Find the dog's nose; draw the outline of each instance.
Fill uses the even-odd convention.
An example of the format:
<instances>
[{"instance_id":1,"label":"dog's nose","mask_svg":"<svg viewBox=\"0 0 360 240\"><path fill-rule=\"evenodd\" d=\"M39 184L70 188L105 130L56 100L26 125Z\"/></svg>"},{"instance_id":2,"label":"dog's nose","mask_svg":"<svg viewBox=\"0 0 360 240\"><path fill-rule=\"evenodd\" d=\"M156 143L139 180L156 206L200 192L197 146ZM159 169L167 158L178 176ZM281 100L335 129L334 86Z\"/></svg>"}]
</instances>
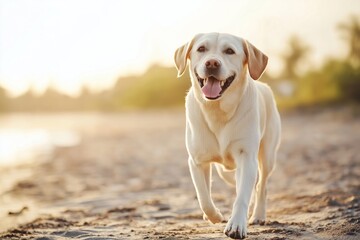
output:
<instances>
[{"instance_id":1,"label":"dog's nose","mask_svg":"<svg viewBox=\"0 0 360 240\"><path fill-rule=\"evenodd\" d=\"M219 61L215 59L211 59L207 61L206 60L205 65L207 69L214 69L214 70L219 68L221 65L220 61Z\"/></svg>"}]
</instances>

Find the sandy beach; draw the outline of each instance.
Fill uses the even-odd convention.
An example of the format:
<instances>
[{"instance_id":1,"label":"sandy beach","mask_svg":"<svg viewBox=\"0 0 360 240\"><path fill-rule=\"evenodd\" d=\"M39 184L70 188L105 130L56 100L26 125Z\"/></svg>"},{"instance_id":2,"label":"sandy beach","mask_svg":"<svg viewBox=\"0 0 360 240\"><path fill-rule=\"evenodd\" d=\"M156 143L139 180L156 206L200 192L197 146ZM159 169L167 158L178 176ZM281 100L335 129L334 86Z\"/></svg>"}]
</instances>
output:
<instances>
[{"instance_id":1,"label":"sandy beach","mask_svg":"<svg viewBox=\"0 0 360 240\"><path fill-rule=\"evenodd\" d=\"M185 117L182 109L156 112L136 112L113 114L90 113L56 114L15 114L0 116L0 128L5 129L17 129L21 131L37 129L52 142L50 146L38 145L40 151L23 161L0 165L0 239L23 239L54 240L71 238L87 240L124 239L229 239L222 233L226 223L214 225L203 220L187 165L187 155L184 142ZM248 226L248 239L360 239L360 117L350 109L339 108L330 110L317 109L282 114L282 142L275 169L268 185L267 223L263 226ZM236 191L222 182L214 171L213 197L217 206L228 220Z\"/></svg>"}]
</instances>

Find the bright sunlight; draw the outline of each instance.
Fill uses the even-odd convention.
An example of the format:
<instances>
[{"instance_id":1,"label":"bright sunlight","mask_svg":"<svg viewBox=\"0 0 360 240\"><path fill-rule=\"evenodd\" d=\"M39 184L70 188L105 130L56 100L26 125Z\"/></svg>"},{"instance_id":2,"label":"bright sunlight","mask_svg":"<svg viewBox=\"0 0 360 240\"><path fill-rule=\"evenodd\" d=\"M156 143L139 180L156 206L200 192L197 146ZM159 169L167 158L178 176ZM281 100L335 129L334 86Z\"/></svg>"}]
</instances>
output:
<instances>
[{"instance_id":1,"label":"bright sunlight","mask_svg":"<svg viewBox=\"0 0 360 240\"><path fill-rule=\"evenodd\" d=\"M287 8L282 7L283 1L221 1L192 1L188 0L176 2L163 0L148 1L84 0L47 1L43 0L14 0L10 1L0 0L0 85L4 87L13 95L19 95L31 87L37 92L42 92L50 85L61 91L75 96L84 84L96 91L111 87L115 82L117 77L132 74L142 74L152 63L159 63L169 66L173 64L173 53L176 48L187 41L190 37L199 32L228 32L250 39L260 47L271 57L270 72L278 72L281 66L279 53L290 34L298 34L311 43L314 52L311 64L319 64L324 57L333 54L344 54L341 41L333 30L334 25L346 16L360 12L360 5L358 0L338 1L287 1ZM326 4L326 11L320 11ZM337 11L340 4L342 11Z\"/></svg>"}]
</instances>

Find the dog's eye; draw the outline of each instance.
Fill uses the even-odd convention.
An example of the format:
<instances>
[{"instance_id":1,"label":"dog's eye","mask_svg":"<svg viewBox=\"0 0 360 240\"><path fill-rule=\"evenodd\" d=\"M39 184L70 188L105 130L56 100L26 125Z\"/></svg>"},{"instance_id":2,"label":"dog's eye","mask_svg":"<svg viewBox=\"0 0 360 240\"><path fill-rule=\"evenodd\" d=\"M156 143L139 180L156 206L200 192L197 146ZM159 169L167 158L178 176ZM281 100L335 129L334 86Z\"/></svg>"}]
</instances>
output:
<instances>
[{"instance_id":1,"label":"dog's eye","mask_svg":"<svg viewBox=\"0 0 360 240\"><path fill-rule=\"evenodd\" d=\"M227 48L225 51L226 54L230 55L235 54L234 50L230 48Z\"/></svg>"},{"instance_id":2,"label":"dog's eye","mask_svg":"<svg viewBox=\"0 0 360 240\"><path fill-rule=\"evenodd\" d=\"M200 46L197 50L199 52L205 52L205 47L204 46Z\"/></svg>"}]
</instances>

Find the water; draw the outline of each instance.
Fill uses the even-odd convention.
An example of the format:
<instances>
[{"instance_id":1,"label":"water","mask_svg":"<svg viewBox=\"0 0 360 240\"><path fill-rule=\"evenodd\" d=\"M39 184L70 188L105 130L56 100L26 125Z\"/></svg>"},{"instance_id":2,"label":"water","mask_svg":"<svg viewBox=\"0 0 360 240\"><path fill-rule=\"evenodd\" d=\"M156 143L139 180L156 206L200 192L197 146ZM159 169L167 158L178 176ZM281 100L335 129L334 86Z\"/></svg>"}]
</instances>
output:
<instances>
[{"instance_id":1,"label":"water","mask_svg":"<svg viewBox=\"0 0 360 240\"><path fill-rule=\"evenodd\" d=\"M43 128L31 129L7 128L5 129L0 129L0 165L13 165L34 160L39 156L50 154L55 147L65 147L77 145L80 141L80 137L77 133L70 131L56 131Z\"/></svg>"},{"instance_id":2,"label":"water","mask_svg":"<svg viewBox=\"0 0 360 240\"><path fill-rule=\"evenodd\" d=\"M153 130L157 128L162 129L177 126L185 121L183 112L166 110L166 111L140 113L138 112L116 113L41 113L20 113L0 115L0 168L3 166L15 165L29 161L37 161L43 154L49 154L57 147L68 147L78 145L81 140L81 136L88 135L98 136L105 135L111 135L113 131L122 132L135 132Z\"/></svg>"},{"instance_id":3,"label":"water","mask_svg":"<svg viewBox=\"0 0 360 240\"><path fill-rule=\"evenodd\" d=\"M12 166L27 162L33 161L51 153L56 147L69 147L79 144L81 140L80 134L75 130L68 126L59 124L59 115L53 117L44 115L42 116L38 116L22 114L11 114L11 115L0 116L0 167L7 166Z\"/></svg>"}]
</instances>

